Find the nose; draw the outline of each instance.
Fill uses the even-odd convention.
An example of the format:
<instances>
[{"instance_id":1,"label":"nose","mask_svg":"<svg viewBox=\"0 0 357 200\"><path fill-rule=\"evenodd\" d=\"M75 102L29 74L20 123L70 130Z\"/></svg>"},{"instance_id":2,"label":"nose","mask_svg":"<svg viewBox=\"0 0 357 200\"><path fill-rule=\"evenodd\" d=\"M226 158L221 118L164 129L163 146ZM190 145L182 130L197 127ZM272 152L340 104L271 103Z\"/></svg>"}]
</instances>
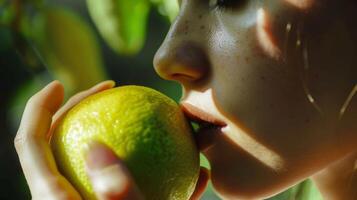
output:
<instances>
[{"instance_id":1,"label":"nose","mask_svg":"<svg viewBox=\"0 0 357 200\"><path fill-rule=\"evenodd\" d=\"M166 45L161 47L156 54L154 58L154 66L156 71L163 79L177 81L183 84L200 80L205 78L208 73L209 67L209 63L207 57L204 52L202 48L195 44L191 42L183 42L180 44L174 45Z\"/></svg>"},{"instance_id":2,"label":"nose","mask_svg":"<svg viewBox=\"0 0 357 200\"><path fill-rule=\"evenodd\" d=\"M181 10L181 14L177 18L175 22L171 27L169 32L165 40L157 52L154 58L154 66L155 70L163 79L176 81L186 85L206 78L209 72L210 66L209 60L205 51L204 40L205 33L200 29L195 28L199 24L203 25L202 15L199 15L200 21L196 21L192 20L193 16L187 12Z\"/></svg>"}]
</instances>

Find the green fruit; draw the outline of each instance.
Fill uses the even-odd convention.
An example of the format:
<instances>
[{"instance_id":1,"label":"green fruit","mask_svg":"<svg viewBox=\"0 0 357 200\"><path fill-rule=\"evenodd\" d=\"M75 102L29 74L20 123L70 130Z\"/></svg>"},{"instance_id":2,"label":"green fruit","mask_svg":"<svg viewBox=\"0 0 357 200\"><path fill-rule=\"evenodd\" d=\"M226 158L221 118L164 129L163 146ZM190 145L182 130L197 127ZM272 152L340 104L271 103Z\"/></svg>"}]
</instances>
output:
<instances>
[{"instance_id":1,"label":"green fruit","mask_svg":"<svg viewBox=\"0 0 357 200\"><path fill-rule=\"evenodd\" d=\"M145 39L147 19L150 8L149 1L145 0L87 0L87 4L89 12L100 33L110 47L119 54L135 54L141 49L144 43Z\"/></svg>"},{"instance_id":2,"label":"green fruit","mask_svg":"<svg viewBox=\"0 0 357 200\"><path fill-rule=\"evenodd\" d=\"M84 165L83 149L89 141L98 141L110 147L127 166L140 190L147 200L188 200L193 193L199 174L199 154L192 136L192 130L179 107L174 101L162 94L152 89L139 86L124 86L99 93L84 100L68 113L57 128L51 140L51 146L60 170L80 192L85 199L96 199L86 173Z\"/></svg>"}]
</instances>

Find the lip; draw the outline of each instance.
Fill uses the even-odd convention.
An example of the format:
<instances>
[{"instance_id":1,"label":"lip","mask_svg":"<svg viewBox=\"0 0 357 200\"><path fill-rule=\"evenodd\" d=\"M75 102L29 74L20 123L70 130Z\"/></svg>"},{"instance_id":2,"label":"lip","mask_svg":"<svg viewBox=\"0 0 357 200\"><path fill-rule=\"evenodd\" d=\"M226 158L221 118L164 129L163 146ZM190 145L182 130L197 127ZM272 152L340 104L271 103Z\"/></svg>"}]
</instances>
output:
<instances>
[{"instance_id":1,"label":"lip","mask_svg":"<svg viewBox=\"0 0 357 200\"><path fill-rule=\"evenodd\" d=\"M204 153L206 151L211 147L213 146L215 141L215 137L221 133L222 133L222 128L226 126L226 123L212 115L193 105L188 103L181 103L180 105L186 117L191 121L198 123L200 127L197 132L194 133L194 137L199 150Z\"/></svg>"},{"instance_id":2,"label":"lip","mask_svg":"<svg viewBox=\"0 0 357 200\"><path fill-rule=\"evenodd\" d=\"M222 127L226 126L226 123L214 116L191 104L189 103L181 103L180 106L187 118L188 118L192 121L197 123L201 125L204 124L210 124L217 127Z\"/></svg>"}]
</instances>

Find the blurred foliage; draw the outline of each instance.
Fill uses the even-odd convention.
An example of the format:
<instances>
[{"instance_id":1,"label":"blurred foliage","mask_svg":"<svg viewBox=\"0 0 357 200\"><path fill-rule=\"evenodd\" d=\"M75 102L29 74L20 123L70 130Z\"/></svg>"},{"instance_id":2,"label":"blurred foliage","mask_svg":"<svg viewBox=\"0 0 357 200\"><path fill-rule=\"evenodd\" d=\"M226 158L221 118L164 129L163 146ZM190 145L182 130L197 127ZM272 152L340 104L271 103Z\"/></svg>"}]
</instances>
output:
<instances>
[{"instance_id":1,"label":"blurred foliage","mask_svg":"<svg viewBox=\"0 0 357 200\"><path fill-rule=\"evenodd\" d=\"M127 55L131 55L137 53L142 47L145 41L146 29L148 14L153 3L161 14L167 17L171 22L175 18L178 12L178 5L177 0L150 0L152 1L145 0L115 0L117 1L109 0L103 0L99 1L95 0L87 0L88 9L96 25L104 39L106 40L108 45L113 48L116 52Z\"/></svg>"},{"instance_id":2,"label":"blurred foliage","mask_svg":"<svg viewBox=\"0 0 357 200\"><path fill-rule=\"evenodd\" d=\"M115 1L111 0L87 0L87 4L90 14L101 34L109 46L119 53L128 54L136 54L142 47L145 39L147 19L150 7L149 1L143 0L119 0Z\"/></svg>"},{"instance_id":3,"label":"blurred foliage","mask_svg":"<svg viewBox=\"0 0 357 200\"><path fill-rule=\"evenodd\" d=\"M93 30L86 23L81 17L74 12L67 9L55 7L46 7L43 11L37 14L32 21L31 34L34 41L39 50L45 64L48 65L48 69L55 77L65 84L65 87L71 89L70 93L88 88L100 81L106 79L100 49Z\"/></svg>"},{"instance_id":4,"label":"blurred foliage","mask_svg":"<svg viewBox=\"0 0 357 200\"><path fill-rule=\"evenodd\" d=\"M0 26L0 38L2 38L2 40L0 40L0 53L3 52L8 49L12 46L12 37L11 32L9 28Z\"/></svg>"},{"instance_id":5,"label":"blurred foliage","mask_svg":"<svg viewBox=\"0 0 357 200\"><path fill-rule=\"evenodd\" d=\"M3 26L9 26L12 21L14 21L15 15L15 8L14 4L11 4L4 0L1 2L0 3L0 25Z\"/></svg>"},{"instance_id":6,"label":"blurred foliage","mask_svg":"<svg viewBox=\"0 0 357 200\"><path fill-rule=\"evenodd\" d=\"M150 0L152 1L144 0L115 0L117 1L109 0L103 0L99 1L95 0L87 0L87 5L92 18L104 39L106 40L108 45L112 47L116 52L127 55L131 55L137 53L142 47L145 41L147 19L152 3L162 15L167 17L171 22L175 18L178 12L178 5L177 0Z\"/></svg>"},{"instance_id":7,"label":"blurred foliage","mask_svg":"<svg viewBox=\"0 0 357 200\"><path fill-rule=\"evenodd\" d=\"M323 199L320 193L317 188L310 179L308 179L300 183L286 191L279 194L271 198L268 199L270 200L323 200Z\"/></svg>"},{"instance_id":8,"label":"blurred foliage","mask_svg":"<svg viewBox=\"0 0 357 200\"><path fill-rule=\"evenodd\" d=\"M178 4L178 0L151 0L151 1L157 8L160 14L161 14L167 17L171 21L169 22L173 22L178 13L179 8Z\"/></svg>"},{"instance_id":9,"label":"blurred foliage","mask_svg":"<svg viewBox=\"0 0 357 200\"><path fill-rule=\"evenodd\" d=\"M50 1L38 0L0 0L0 52L4 52L15 47L16 52L27 69L33 76L15 92L10 104L10 114L15 128L18 124L21 114L28 98L52 79L59 79L66 86L67 96L87 88L96 83L107 78L108 74L98 39L92 27L83 17L70 9L52 5ZM146 41L148 17L150 10L154 9L171 23L178 14L178 0L86 0L88 10L99 33L104 40L118 55L133 55L139 53ZM269 200L322 200L321 196L316 188L310 180L307 180L272 198ZM170 84L163 86L158 83L151 85L159 88L177 101L180 97L178 85ZM213 188L210 183L202 199L208 200L219 199L213 192ZM201 154L201 165L210 168L208 161Z\"/></svg>"},{"instance_id":10,"label":"blurred foliage","mask_svg":"<svg viewBox=\"0 0 357 200\"><path fill-rule=\"evenodd\" d=\"M53 77L62 81L69 90L68 95L88 87L99 81L107 78L97 38L87 21L83 20L81 16L67 8L53 6L50 1L38 0L1 0L0 13L0 25L5 26L10 28L15 41L15 45L21 56L24 61L31 70L36 69L45 68L51 73ZM148 17L149 11L154 8L171 21L178 14L178 5L176 0L103 0L99 1L95 0L87 0L87 8L100 34L111 48L120 55L130 55L137 54L142 48L145 42Z\"/></svg>"}]
</instances>

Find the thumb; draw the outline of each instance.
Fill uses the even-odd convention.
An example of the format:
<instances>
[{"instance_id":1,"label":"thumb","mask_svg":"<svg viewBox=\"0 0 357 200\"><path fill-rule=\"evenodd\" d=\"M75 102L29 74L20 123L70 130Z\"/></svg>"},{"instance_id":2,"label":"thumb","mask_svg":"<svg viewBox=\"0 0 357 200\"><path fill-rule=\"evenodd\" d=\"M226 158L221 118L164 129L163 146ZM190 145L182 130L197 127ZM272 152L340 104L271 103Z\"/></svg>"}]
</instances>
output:
<instances>
[{"instance_id":1,"label":"thumb","mask_svg":"<svg viewBox=\"0 0 357 200\"><path fill-rule=\"evenodd\" d=\"M94 142L90 144L86 153L86 168L95 193L98 199L103 200L121 200L123 199L134 200L142 199L134 182L128 170L124 164L115 154L112 150L105 145L98 142Z\"/></svg>"}]
</instances>

